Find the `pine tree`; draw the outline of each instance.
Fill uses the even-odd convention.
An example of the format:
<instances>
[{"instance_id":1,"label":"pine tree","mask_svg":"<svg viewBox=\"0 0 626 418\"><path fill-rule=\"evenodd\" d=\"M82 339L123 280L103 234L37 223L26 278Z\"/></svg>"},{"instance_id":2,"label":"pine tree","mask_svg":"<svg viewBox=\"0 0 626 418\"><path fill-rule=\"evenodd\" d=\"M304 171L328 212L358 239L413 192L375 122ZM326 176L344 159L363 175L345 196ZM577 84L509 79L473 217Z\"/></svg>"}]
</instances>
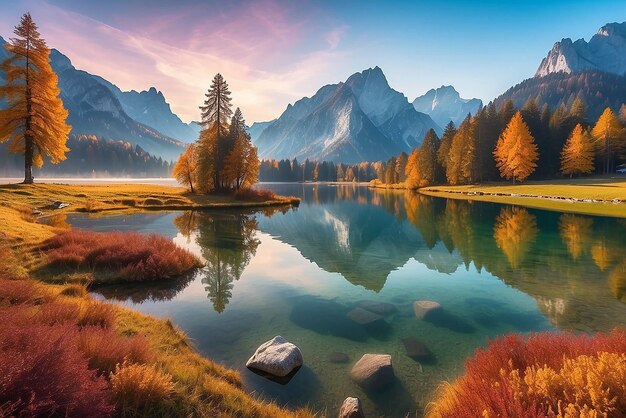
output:
<instances>
[{"instance_id":1,"label":"pine tree","mask_svg":"<svg viewBox=\"0 0 626 418\"><path fill-rule=\"evenodd\" d=\"M622 131L623 129L619 121L610 108L607 107L597 121L591 132L599 151L604 154L603 158L604 174L608 174L612 172L613 154L621 148Z\"/></svg>"},{"instance_id":2,"label":"pine tree","mask_svg":"<svg viewBox=\"0 0 626 418\"><path fill-rule=\"evenodd\" d=\"M252 145L251 138L246 129L245 121L241 110L237 108L231 121L229 132L229 138L232 145L225 160L223 178L227 187L237 190L250 187L257 181L259 170L259 162L256 148ZM287 160L290 170L288 181L291 181L293 169L291 162Z\"/></svg>"},{"instance_id":3,"label":"pine tree","mask_svg":"<svg viewBox=\"0 0 626 418\"><path fill-rule=\"evenodd\" d=\"M561 172L566 175L569 174L571 179L572 174L578 174L589 173L593 171L593 166L594 150L588 134L579 123L572 132L562 151L561 158Z\"/></svg>"},{"instance_id":4,"label":"pine tree","mask_svg":"<svg viewBox=\"0 0 626 418\"><path fill-rule=\"evenodd\" d=\"M456 133L456 128L453 122L451 120L446 127L444 131L441 139L439 143L439 147L437 153L437 162L442 169L440 181L445 181L445 176L447 164L449 160L450 149L453 138Z\"/></svg>"},{"instance_id":5,"label":"pine tree","mask_svg":"<svg viewBox=\"0 0 626 418\"><path fill-rule=\"evenodd\" d=\"M449 152L449 155L446 166L446 177L448 182L452 185L473 182L475 175L476 153L476 144L474 134L474 129L472 119L469 114L459 127L452 140Z\"/></svg>"},{"instance_id":6,"label":"pine tree","mask_svg":"<svg viewBox=\"0 0 626 418\"><path fill-rule=\"evenodd\" d=\"M32 166L41 167L43 163L43 157L47 156L53 164L63 161L68 150L66 143L71 128L66 122L68 113L59 97L58 79L49 62L49 50L30 14L26 13L22 17L20 23L14 30L15 37L6 46L9 56L0 66L0 71L5 73L6 83L0 87L0 101L6 100L7 104L5 109L0 110L0 143L11 140L9 148L11 152L24 154L25 184L33 183Z\"/></svg>"},{"instance_id":7,"label":"pine tree","mask_svg":"<svg viewBox=\"0 0 626 418\"><path fill-rule=\"evenodd\" d=\"M513 117L499 139L494 152L494 156L502 177L516 181L524 181L535 170L538 157L537 147L527 125L525 123L519 110Z\"/></svg>"},{"instance_id":8,"label":"pine tree","mask_svg":"<svg viewBox=\"0 0 626 418\"><path fill-rule=\"evenodd\" d=\"M419 149L418 163L420 167L421 177L425 184L431 184L435 183L437 163L437 155L439 140L434 130L430 128L427 132Z\"/></svg>"},{"instance_id":9,"label":"pine tree","mask_svg":"<svg viewBox=\"0 0 626 418\"><path fill-rule=\"evenodd\" d=\"M229 120L232 115L230 92L227 83L219 73L214 76L203 106L200 107L202 120L201 124L203 128L200 134L197 150L198 155L199 185L203 191L223 190L227 188L223 176L225 160L233 145L229 133Z\"/></svg>"},{"instance_id":10,"label":"pine tree","mask_svg":"<svg viewBox=\"0 0 626 418\"><path fill-rule=\"evenodd\" d=\"M181 185L189 186L191 193L194 193L194 184L196 180L196 171L197 167L196 156L196 147L194 144L190 144L181 155L174 166L172 174Z\"/></svg>"}]
</instances>

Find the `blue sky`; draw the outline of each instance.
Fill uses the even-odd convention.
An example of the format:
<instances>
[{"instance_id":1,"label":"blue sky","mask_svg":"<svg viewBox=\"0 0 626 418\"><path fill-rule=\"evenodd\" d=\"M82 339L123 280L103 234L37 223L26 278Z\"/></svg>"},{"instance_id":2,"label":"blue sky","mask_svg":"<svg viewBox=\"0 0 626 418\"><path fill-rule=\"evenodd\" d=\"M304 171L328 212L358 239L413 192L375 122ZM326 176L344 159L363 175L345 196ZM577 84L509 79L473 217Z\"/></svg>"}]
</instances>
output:
<instances>
[{"instance_id":1,"label":"blue sky","mask_svg":"<svg viewBox=\"0 0 626 418\"><path fill-rule=\"evenodd\" d=\"M86 1L82 0L0 0L0 35L7 37L23 12L30 11L49 44L67 54L77 67L103 76L123 88L142 90L153 86L164 92L174 111L185 120L197 119L197 107L214 73L221 72L230 83L234 102L241 107L249 122L276 118L288 103L312 94L323 85L344 80L352 73L378 65L383 69L391 86L402 92L411 100L431 88L451 84L465 97L478 97L487 102L513 85L531 76L554 43L564 37L589 39L604 23L626 21L626 1L535 1L515 2L478 1L472 2L450 1L307 1L259 0L255 1L133 0Z\"/></svg>"}]
</instances>

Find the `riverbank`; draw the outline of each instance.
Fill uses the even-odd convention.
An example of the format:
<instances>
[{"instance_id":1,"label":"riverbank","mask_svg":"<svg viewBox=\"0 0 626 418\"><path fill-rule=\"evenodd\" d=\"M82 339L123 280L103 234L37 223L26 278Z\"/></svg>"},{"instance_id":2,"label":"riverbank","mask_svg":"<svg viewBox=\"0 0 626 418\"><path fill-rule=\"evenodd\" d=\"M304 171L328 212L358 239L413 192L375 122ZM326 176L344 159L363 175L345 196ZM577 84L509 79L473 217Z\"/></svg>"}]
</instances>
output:
<instances>
[{"instance_id":1,"label":"riverbank","mask_svg":"<svg viewBox=\"0 0 626 418\"><path fill-rule=\"evenodd\" d=\"M245 391L239 373L199 355L187 337L168 320L147 316L121 306L97 301L90 296L83 285L75 283L54 284L35 279L37 267L42 265L45 256L40 249L43 242L69 229L63 215L76 211L186 209L258 207L295 204L299 199L283 198L251 202L240 202L226 196L197 196L187 194L184 189L164 186L122 185L76 186L42 184L0 186L0 310L6 310L7 317L22 318L14 324L6 322L0 330L1 335L37 335L43 325L53 327L46 331L45 337L63 339L63 349L80 359L81 352L89 361L89 369L79 370L82 364L71 364L72 372L87 379L79 388L97 394L105 409L114 404L116 415L154 414L161 416L313 417L307 410L290 411L271 403L260 400ZM125 350L134 355L139 344L144 351L135 368L129 368L115 379L108 371L97 379L91 377L92 363L111 362L116 373L115 364L120 362L122 371L132 363L124 363ZM164 382L167 399L158 399L147 393L142 379ZM46 375L46 386L63 388L71 376L66 372L59 371L58 375ZM42 337L34 350L51 350L59 345ZM111 313L94 320L100 328L85 327L85 317L99 316L99 312ZM0 370L6 370L14 359L0 352ZM24 357L25 364L35 360L28 349L17 349ZM68 398L70 392L61 390L59 397ZM35 316L18 316L27 310ZM60 358L55 370L66 364ZM49 223L37 222L42 217L48 217ZM150 373L158 373L157 380L150 378ZM120 390L122 376L128 379ZM77 392L76 397L81 399L85 393ZM23 387L17 380L14 388ZM9 391L4 394L11 397L13 392ZM141 344L133 343L139 337ZM20 302L23 293L27 298Z\"/></svg>"},{"instance_id":2,"label":"riverbank","mask_svg":"<svg viewBox=\"0 0 626 418\"><path fill-rule=\"evenodd\" d=\"M499 183L491 183L479 185L448 186L444 185L420 188L419 193L431 196L447 198L511 204L533 208L555 211L604 216L626 217L626 179L620 178L584 178L586 179L559 180L528 182L516 185Z\"/></svg>"}]
</instances>

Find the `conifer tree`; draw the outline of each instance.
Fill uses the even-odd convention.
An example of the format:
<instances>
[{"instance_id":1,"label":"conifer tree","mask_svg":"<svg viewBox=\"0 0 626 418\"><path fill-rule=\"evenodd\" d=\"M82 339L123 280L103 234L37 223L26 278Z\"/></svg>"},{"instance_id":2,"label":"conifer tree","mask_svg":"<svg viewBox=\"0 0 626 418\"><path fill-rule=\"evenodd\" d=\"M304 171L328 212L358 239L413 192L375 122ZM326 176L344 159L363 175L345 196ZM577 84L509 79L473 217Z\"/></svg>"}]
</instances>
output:
<instances>
[{"instance_id":1,"label":"conifer tree","mask_svg":"<svg viewBox=\"0 0 626 418\"><path fill-rule=\"evenodd\" d=\"M623 128L617 118L609 107L607 107L599 118L592 130L592 136L594 139L598 149L603 155L604 174L608 174L612 172L613 158L615 152L620 150L621 146L623 132Z\"/></svg>"},{"instance_id":2,"label":"conifer tree","mask_svg":"<svg viewBox=\"0 0 626 418\"><path fill-rule=\"evenodd\" d=\"M466 183L473 181L475 176L476 152L476 146L474 134L474 128L471 117L469 114L459 127L452 140L449 152L449 156L446 167L446 177L448 182L452 185Z\"/></svg>"},{"instance_id":3,"label":"conifer tree","mask_svg":"<svg viewBox=\"0 0 626 418\"><path fill-rule=\"evenodd\" d=\"M232 148L225 160L224 179L226 184L231 188L237 190L251 186L257 181L259 170L259 162L256 148L252 144L250 136L247 132L244 118L242 112L237 108L231 121L229 133L232 144Z\"/></svg>"},{"instance_id":4,"label":"conifer tree","mask_svg":"<svg viewBox=\"0 0 626 418\"><path fill-rule=\"evenodd\" d=\"M450 149L453 138L456 133L456 128L453 122L451 120L444 130L442 137L439 143L439 147L437 153L437 162L440 167L442 167L442 176L441 181L445 181L445 176L447 164L449 159Z\"/></svg>"},{"instance_id":5,"label":"conifer tree","mask_svg":"<svg viewBox=\"0 0 626 418\"><path fill-rule=\"evenodd\" d=\"M427 132L419 149L418 165L420 166L421 176L425 184L435 184L437 164L437 155L439 140L434 130L430 128Z\"/></svg>"},{"instance_id":6,"label":"conifer tree","mask_svg":"<svg viewBox=\"0 0 626 418\"><path fill-rule=\"evenodd\" d=\"M593 171L593 166L594 150L588 134L579 123L573 130L562 151L561 158L561 172L566 175L569 174L571 179L573 174L578 174L589 173Z\"/></svg>"},{"instance_id":7,"label":"conifer tree","mask_svg":"<svg viewBox=\"0 0 626 418\"><path fill-rule=\"evenodd\" d=\"M15 35L6 46L9 56L0 66L0 71L5 73L6 83L0 87L0 101L6 100L7 106L0 111L0 143L11 140L9 148L11 152L24 154L25 184L33 183L32 166L41 167L43 163L43 157L47 156L53 164L63 161L68 150L66 143L71 128L66 122L68 113L59 97L58 79L49 62L49 50L30 14L26 13L22 17L20 23L14 30Z\"/></svg>"},{"instance_id":8,"label":"conifer tree","mask_svg":"<svg viewBox=\"0 0 626 418\"><path fill-rule=\"evenodd\" d=\"M194 184L196 180L197 171L196 148L195 144L190 144L180 156L173 168L172 176L181 184L189 187L191 192L194 193Z\"/></svg>"},{"instance_id":9,"label":"conifer tree","mask_svg":"<svg viewBox=\"0 0 626 418\"><path fill-rule=\"evenodd\" d=\"M518 111L513 117L499 139L494 152L495 158L502 177L516 181L524 181L535 170L538 157L537 147L529 130L522 117L521 112Z\"/></svg>"}]
</instances>

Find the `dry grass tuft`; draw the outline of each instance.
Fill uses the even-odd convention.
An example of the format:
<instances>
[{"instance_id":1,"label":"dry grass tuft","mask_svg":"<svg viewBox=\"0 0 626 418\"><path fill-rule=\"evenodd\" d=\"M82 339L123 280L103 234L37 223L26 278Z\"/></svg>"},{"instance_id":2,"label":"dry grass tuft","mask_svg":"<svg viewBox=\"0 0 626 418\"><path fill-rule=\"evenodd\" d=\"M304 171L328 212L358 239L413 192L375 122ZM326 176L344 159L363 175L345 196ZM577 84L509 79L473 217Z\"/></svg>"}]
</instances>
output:
<instances>
[{"instance_id":1,"label":"dry grass tuft","mask_svg":"<svg viewBox=\"0 0 626 418\"><path fill-rule=\"evenodd\" d=\"M172 399L175 394L175 386L170 375L162 372L152 365L130 364L125 363L117 366L115 371L111 376L110 380L117 411L122 416L166 416L173 413L175 405Z\"/></svg>"},{"instance_id":2,"label":"dry grass tuft","mask_svg":"<svg viewBox=\"0 0 626 418\"><path fill-rule=\"evenodd\" d=\"M106 376L115 370L118 365L125 362L132 363L145 363L151 361L154 357L144 337L139 336L125 337L121 336L114 331L96 327L90 327L81 329L78 341L78 349L85 354L89 360L89 368L93 369Z\"/></svg>"}]
</instances>

